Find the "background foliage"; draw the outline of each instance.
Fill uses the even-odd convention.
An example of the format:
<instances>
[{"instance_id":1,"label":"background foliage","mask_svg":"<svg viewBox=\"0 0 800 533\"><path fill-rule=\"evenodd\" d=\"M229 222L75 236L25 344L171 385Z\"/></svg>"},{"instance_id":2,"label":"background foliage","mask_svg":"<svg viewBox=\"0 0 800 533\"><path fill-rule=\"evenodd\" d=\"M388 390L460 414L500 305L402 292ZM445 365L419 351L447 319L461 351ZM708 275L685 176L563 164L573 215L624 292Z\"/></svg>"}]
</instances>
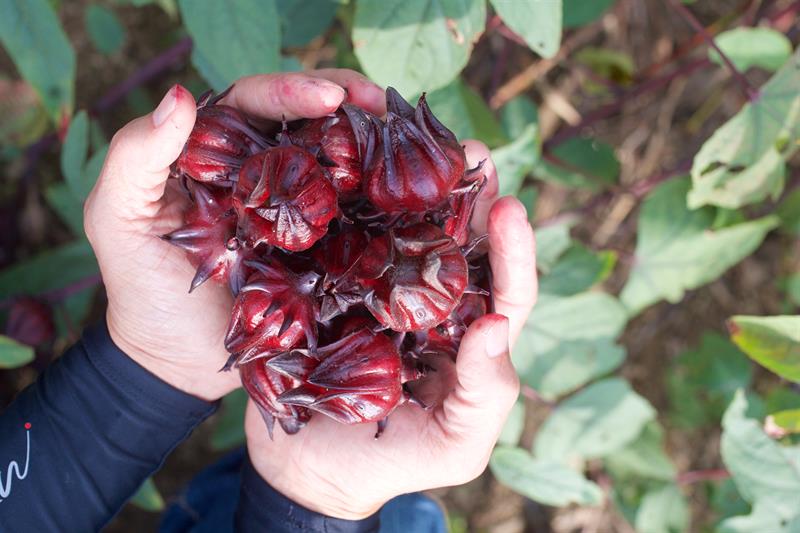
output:
<instances>
[{"instance_id":1,"label":"background foliage","mask_svg":"<svg viewBox=\"0 0 800 533\"><path fill-rule=\"evenodd\" d=\"M220 91L242 74L332 66L354 68L412 98L425 91L436 114L462 138L479 138L492 147L504 194L516 194L528 207L537 233L541 295L513 355L524 389L492 457L488 474L464 487L439 492L451 509L453 531L800 532L800 193L796 152L800 144L799 2L788 0L697 1L651 0L123 0L108 1L0 0L0 114L1 203L0 314L8 335L0 336L0 402L8 402L104 308L97 266L82 231L82 205L98 174L112 133L129 118L149 111L168 84L179 81L198 94L209 86ZM153 527L156 514L194 472L224 450L242 443L243 393L227 396L221 411L177 452L157 478L146 483L110 530L134 531ZM30 340L13 320L15 305L23 295L34 296L53 314L55 333Z\"/></svg>"}]
</instances>

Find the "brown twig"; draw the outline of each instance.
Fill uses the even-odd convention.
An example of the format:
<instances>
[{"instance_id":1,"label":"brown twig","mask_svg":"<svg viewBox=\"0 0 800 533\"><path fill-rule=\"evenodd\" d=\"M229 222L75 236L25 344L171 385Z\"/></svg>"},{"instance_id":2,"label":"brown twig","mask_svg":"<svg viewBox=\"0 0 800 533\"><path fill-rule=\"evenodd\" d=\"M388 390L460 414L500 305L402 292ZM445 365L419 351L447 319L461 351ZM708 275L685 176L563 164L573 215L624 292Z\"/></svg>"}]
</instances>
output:
<instances>
[{"instance_id":1,"label":"brown twig","mask_svg":"<svg viewBox=\"0 0 800 533\"><path fill-rule=\"evenodd\" d=\"M702 37L717 53L721 59L741 86L748 100L752 101L758 98L759 90L752 86L749 81L738 69L724 52L719 47L712 36L687 7L679 0L667 0L674 10L678 12L694 30L698 32Z\"/></svg>"}]
</instances>

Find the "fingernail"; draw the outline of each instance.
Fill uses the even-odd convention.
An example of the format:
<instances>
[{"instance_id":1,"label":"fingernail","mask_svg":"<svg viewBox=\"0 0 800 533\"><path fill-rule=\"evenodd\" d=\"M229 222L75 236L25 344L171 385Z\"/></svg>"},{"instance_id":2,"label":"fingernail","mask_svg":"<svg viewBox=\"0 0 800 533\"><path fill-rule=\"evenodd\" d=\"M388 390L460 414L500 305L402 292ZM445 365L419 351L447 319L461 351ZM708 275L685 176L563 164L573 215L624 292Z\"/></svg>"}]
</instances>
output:
<instances>
[{"instance_id":1,"label":"fingernail","mask_svg":"<svg viewBox=\"0 0 800 533\"><path fill-rule=\"evenodd\" d=\"M486 340L486 353L489 358L496 358L509 352L509 322L506 317L501 316L495 322L493 326L485 332Z\"/></svg>"},{"instance_id":2,"label":"fingernail","mask_svg":"<svg viewBox=\"0 0 800 533\"><path fill-rule=\"evenodd\" d=\"M152 114L153 126L158 127L162 125L172 113L176 107L178 86L176 84L168 91Z\"/></svg>"}]
</instances>

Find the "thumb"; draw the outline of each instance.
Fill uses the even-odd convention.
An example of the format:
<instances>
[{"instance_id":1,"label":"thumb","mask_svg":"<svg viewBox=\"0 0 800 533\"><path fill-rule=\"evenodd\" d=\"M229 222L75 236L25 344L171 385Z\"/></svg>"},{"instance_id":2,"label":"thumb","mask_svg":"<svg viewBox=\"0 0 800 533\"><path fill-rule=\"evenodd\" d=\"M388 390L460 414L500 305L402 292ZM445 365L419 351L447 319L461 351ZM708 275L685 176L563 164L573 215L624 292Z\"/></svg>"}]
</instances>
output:
<instances>
[{"instance_id":1,"label":"thumb","mask_svg":"<svg viewBox=\"0 0 800 533\"><path fill-rule=\"evenodd\" d=\"M180 85L175 85L166 94L153 112L130 122L116 133L111 142L105 163L93 195L114 199L117 214L134 218L146 218L155 215L169 175L169 166L179 155L195 123L196 103L190 92ZM99 197L90 200L99 202Z\"/></svg>"},{"instance_id":2,"label":"thumb","mask_svg":"<svg viewBox=\"0 0 800 533\"><path fill-rule=\"evenodd\" d=\"M445 400L443 405L447 428L451 433L475 437L482 435L492 439L492 444L497 437L509 412L519 394L519 380L510 358L509 349L509 319L499 314L489 314L478 319L469 327L462 340L456 363L457 382L454 389Z\"/></svg>"}]
</instances>

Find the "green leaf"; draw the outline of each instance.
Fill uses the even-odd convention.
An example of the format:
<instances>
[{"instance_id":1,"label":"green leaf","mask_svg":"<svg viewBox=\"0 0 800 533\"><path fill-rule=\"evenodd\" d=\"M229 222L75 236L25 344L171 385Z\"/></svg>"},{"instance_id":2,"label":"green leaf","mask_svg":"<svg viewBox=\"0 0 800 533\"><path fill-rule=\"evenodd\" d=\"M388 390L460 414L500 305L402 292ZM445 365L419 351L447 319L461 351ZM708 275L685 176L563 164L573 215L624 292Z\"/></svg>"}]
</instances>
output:
<instances>
[{"instance_id":1,"label":"green leaf","mask_svg":"<svg viewBox=\"0 0 800 533\"><path fill-rule=\"evenodd\" d=\"M22 344L4 335L0 335L0 369L10 369L20 367L33 361L35 355L33 347Z\"/></svg>"},{"instance_id":2,"label":"green leaf","mask_svg":"<svg viewBox=\"0 0 800 533\"><path fill-rule=\"evenodd\" d=\"M664 441L663 430L658 421L654 420L647 423L638 437L625 447L608 455L604 460L606 469L613 475L617 485L640 482L644 480L671 481L676 477L676 471L674 466L664 450Z\"/></svg>"},{"instance_id":3,"label":"green leaf","mask_svg":"<svg viewBox=\"0 0 800 533\"><path fill-rule=\"evenodd\" d=\"M782 281L781 287L783 291L785 291L791 304L797 307L800 307L800 272L790 275Z\"/></svg>"},{"instance_id":4,"label":"green leaf","mask_svg":"<svg viewBox=\"0 0 800 533\"><path fill-rule=\"evenodd\" d=\"M146 511L155 512L161 512L165 507L165 503L162 497L152 479L153 478L148 478L138 490L131 499L131 503Z\"/></svg>"},{"instance_id":5,"label":"green leaf","mask_svg":"<svg viewBox=\"0 0 800 533\"><path fill-rule=\"evenodd\" d=\"M771 415L775 424L781 428L791 433L800 433L800 409L792 409L790 410L785 410L774 413Z\"/></svg>"},{"instance_id":6,"label":"green leaf","mask_svg":"<svg viewBox=\"0 0 800 533\"><path fill-rule=\"evenodd\" d=\"M633 80L635 69L634 60L630 54L610 49L590 46L583 48L575 54L574 59L579 63L584 65L600 77L614 82L621 85L629 85ZM608 90L605 86L598 83L593 83L597 90ZM592 83L592 79L587 81Z\"/></svg>"},{"instance_id":7,"label":"green leaf","mask_svg":"<svg viewBox=\"0 0 800 533\"><path fill-rule=\"evenodd\" d=\"M559 404L539 429L534 444L534 454L540 458L567 462L578 459L589 459L603 457L622 449L638 437L647 423L655 418L656 412L646 400L634 392L626 381L620 378L608 378L592 384Z\"/></svg>"},{"instance_id":8,"label":"green leaf","mask_svg":"<svg viewBox=\"0 0 800 533\"><path fill-rule=\"evenodd\" d=\"M307 45L315 38L321 35L329 28L335 16L340 3L335 0L277 0L276 4L281 20L281 27L282 43L284 47L301 47Z\"/></svg>"},{"instance_id":9,"label":"green leaf","mask_svg":"<svg viewBox=\"0 0 800 533\"><path fill-rule=\"evenodd\" d=\"M752 67L758 67L771 71L777 71L792 54L792 45L789 39L782 33L770 28L758 27L740 27L720 33L715 38L716 44L731 61L738 70L744 71ZM709 47L709 59L718 65L725 66L719 54L713 48Z\"/></svg>"},{"instance_id":10,"label":"green leaf","mask_svg":"<svg viewBox=\"0 0 800 533\"><path fill-rule=\"evenodd\" d=\"M723 432L721 442L722 458L742 497L754 506L752 514L745 518L737 517L723 523L722 531L755 531L747 528L772 514L773 524L786 524L794 521L800 527L800 508L797 504L800 491L800 462L790 449L781 447L764 433L756 420L746 417L747 401L744 394L740 389L723 418ZM759 531L790 531L779 528L759 529Z\"/></svg>"},{"instance_id":11,"label":"green leaf","mask_svg":"<svg viewBox=\"0 0 800 533\"><path fill-rule=\"evenodd\" d=\"M578 243L574 243L558 261L548 274L540 278L539 289L540 293L544 293L567 296L583 292L606 279L613 269L617 258L616 254L611 251L603 251L595 253Z\"/></svg>"},{"instance_id":12,"label":"green leaf","mask_svg":"<svg viewBox=\"0 0 800 533\"><path fill-rule=\"evenodd\" d=\"M83 225L83 205L81 201L76 198L66 183L56 183L49 186L45 189L45 196L49 205L70 229L74 235L79 237L84 234Z\"/></svg>"},{"instance_id":13,"label":"green leaf","mask_svg":"<svg viewBox=\"0 0 800 533\"><path fill-rule=\"evenodd\" d=\"M706 141L695 157L691 172L693 186L688 198L688 205L692 208L708 205L735 208L762 200L769 196L776 198L783 189L785 161L797 150L800 137L800 93L796 89L800 84L800 48L796 54L760 89L758 98L748 103Z\"/></svg>"},{"instance_id":14,"label":"green leaf","mask_svg":"<svg viewBox=\"0 0 800 533\"><path fill-rule=\"evenodd\" d=\"M541 141L538 123L530 123L520 136L509 144L492 150L492 158L496 167L499 181L500 195L515 195L520 189L525 178L533 169L539 159L541 151Z\"/></svg>"},{"instance_id":15,"label":"green leaf","mask_svg":"<svg viewBox=\"0 0 800 533\"><path fill-rule=\"evenodd\" d=\"M457 79L448 85L432 92L427 95L427 100L432 110L440 121L453 131L457 138L462 140L472 138L480 140L491 147L505 143L507 140L499 124L481 96L468 86L461 79Z\"/></svg>"},{"instance_id":16,"label":"green leaf","mask_svg":"<svg viewBox=\"0 0 800 533\"><path fill-rule=\"evenodd\" d=\"M238 389L225 396L222 400L222 406L220 414L217 419L215 428L211 438L211 445L213 450L225 450L241 444L245 442L244 424L245 410L247 403L247 395L243 389Z\"/></svg>"},{"instance_id":17,"label":"green leaf","mask_svg":"<svg viewBox=\"0 0 800 533\"><path fill-rule=\"evenodd\" d=\"M542 396L550 400L575 390L596 378L607 374L618 368L625 358L625 349L616 344L612 338L596 338L587 340L574 340L561 342L549 351L542 353L536 353L524 369L520 369L520 377L523 382L529 385Z\"/></svg>"},{"instance_id":18,"label":"green leaf","mask_svg":"<svg viewBox=\"0 0 800 533\"><path fill-rule=\"evenodd\" d=\"M527 354L541 354L553 349L563 342L579 340L615 339L622 331L626 323L625 310L613 296L599 292L589 292L567 297L560 297L549 295L541 295L523 330L514 354L516 363L518 354L520 364Z\"/></svg>"},{"instance_id":19,"label":"green leaf","mask_svg":"<svg viewBox=\"0 0 800 533\"><path fill-rule=\"evenodd\" d=\"M585 25L597 19L614 4L616 0L563 0L563 24L564 28L572 28Z\"/></svg>"},{"instance_id":20,"label":"green leaf","mask_svg":"<svg viewBox=\"0 0 800 533\"><path fill-rule=\"evenodd\" d=\"M735 483L730 479L726 479L719 483L716 483L711 486L712 493L711 498L711 505L714 510L721 520L737 515L743 515L750 512L750 506L741 496L736 488Z\"/></svg>"},{"instance_id":21,"label":"green leaf","mask_svg":"<svg viewBox=\"0 0 800 533\"><path fill-rule=\"evenodd\" d=\"M493 7L505 24L525 41L531 49L543 57L548 58L554 57L560 48L562 28L562 0L490 0Z\"/></svg>"},{"instance_id":22,"label":"green leaf","mask_svg":"<svg viewBox=\"0 0 800 533\"><path fill-rule=\"evenodd\" d=\"M35 88L50 116L56 124L60 124L64 117L71 115L74 101L75 68L75 53L53 9L47 0L0 0L0 39L23 78Z\"/></svg>"},{"instance_id":23,"label":"green leaf","mask_svg":"<svg viewBox=\"0 0 800 533\"><path fill-rule=\"evenodd\" d=\"M733 316L729 323L732 341L756 362L782 377L800 384L800 316L778 316L768 317L746 316Z\"/></svg>"},{"instance_id":24,"label":"green leaf","mask_svg":"<svg viewBox=\"0 0 800 533\"><path fill-rule=\"evenodd\" d=\"M497 480L528 498L547 505L564 506L574 503L582 505L598 505L602 502L603 494L599 486L585 478L577 472L557 462L533 458L525 449L500 446L493 451L490 461L490 467Z\"/></svg>"},{"instance_id":25,"label":"green leaf","mask_svg":"<svg viewBox=\"0 0 800 533\"><path fill-rule=\"evenodd\" d=\"M559 145L549 154L542 158L533 170L534 176L539 179L560 184L571 187L577 187L598 190L616 182L620 172L620 165L611 146L595 139L585 138L572 138Z\"/></svg>"},{"instance_id":26,"label":"green leaf","mask_svg":"<svg viewBox=\"0 0 800 533\"><path fill-rule=\"evenodd\" d=\"M538 126L539 120L538 113L538 109L535 103L527 97L523 96L517 96L505 104L500 110L501 120L501 124L508 138L514 139L518 138L524 134L526 128L531 124L535 124Z\"/></svg>"},{"instance_id":27,"label":"green leaf","mask_svg":"<svg viewBox=\"0 0 800 533\"><path fill-rule=\"evenodd\" d=\"M781 220L781 230L787 233L800 236L800 188L797 188L788 194L780 204L776 212Z\"/></svg>"},{"instance_id":28,"label":"green leaf","mask_svg":"<svg viewBox=\"0 0 800 533\"><path fill-rule=\"evenodd\" d=\"M684 426L694 426L709 423L718 423L725 409L738 389L748 387L752 378L752 364L738 348L726 338L714 332L704 332L699 347L680 354L673 362L668 379L668 387L673 421Z\"/></svg>"},{"instance_id":29,"label":"green leaf","mask_svg":"<svg viewBox=\"0 0 800 533\"><path fill-rule=\"evenodd\" d=\"M241 76L277 71L280 67L280 32L278 11L273 0L180 0L179 4L184 23L194 42L192 61L195 66L216 91L221 91Z\"/></svg>"},{"instance_id":30,"label":"green leaf","mask_svg":"<svg viewBox=\"0 0 800 533\"><path fill-rule=\"evenodd\" d=\"M517 197L526 209L529 219L533 219L535 215L537 202L539 195L538 189L533 186L529 185L524 187L517 193Z\"/></svg>"},{"instance_id":31,"label":"green leaf","mask_svg":"<svg viewBox=\"0 0 800 533\"><path fill-rule=\"evenodd\" d=\"M89 125L88 114L84 111L80 111L71 120L61 153L61 170L65 180L76 198L81 199L85 198L89 190L83 182L85 164L88 156L89 144Z\"/></svg>"},{"instance_id":32,"label":"green leaf","mask_svg":"<svg viewBox=\"0 0 800 533\"><path fill-rule=\"evenodd\" d=\"M682 533L688 530L689 518L689 510L685 498L677 484L671 483L650 491L643 498L639 509L636 515L635 528L637 533Z\"/></svg>"},{"instance_id":33,"label":"green leaf","mask_svg":"<svg viewBox=\"0 0 800 533\"><path fill-rule=\"evenodd\" d=\"M546 274L552 270L558 260L571 245L570 230L570 224L562 223L564 224L556 224L540 227L535 230L537 268L542 272Z\"/></svg>"},{"instance_id":34,"label":"green leaf","mask_svg":"<svg viewBox=\"0 0 800 533\"><path fill-rule=\"evenodd\" d=\"M791 519L787 519L773 512L768 505L757 503L753 508L751 514L744 516L736 516L725 520L716 528L716 533L798 533L800 530L800 514Z\"/></svg>"},{"instance_id":35,"label":"green leaf","mask_svg":"<svg viewBox=\"0 0 800 533\"><path fill-rule=\"evenodd\" d=\"M379 84L394 87L402 94L407 96L443 87L453 80L467 63L473 44L484 30L486 17L485 0L359 0L356 4L352 40L355 53L368 76Z\"/></svg>"},{"instance_id":36,"label":"green leaf","mask_svg":"<svg viewBox=\"0 0 800 533\"><path fill-rule=\"evenodd\" d=\"M93 4L87 7L85 11L85 26L91 40L95 48L102 53L108 55L112 54L118 51L124 42L126 37L125 29L116 16L113 11L101 5Z\"/></svg>"},{"instance_id":37,"label":"green leaf","mask_svg":"<svg viewBox=\"0 0 800 533\"><path fill-rule=\"evenodd\" d=\"M686 207L685 196L690 184L687 179L673 179L662 184L647 197L640 212L634 265L620 297L630 314L634 315L646 307L664 298L675 304L682 299L685 291L697 288L716 279L729 268L754 251L760 244L768 232L777 225L777 217L770 216L715 231L710 230L714 217L714 209L707 208L691 211Z\"/></svg>"},{"instance_id":38,"label":"green leaf","mask_svg":"<svg viewBox=\"0 0 800 533\"><path fill-rule=\"evenodd\" d=\"M525 403L520 399L514 405L504 425L498 440L499 444L514 446L518 443L522 435L525 423Z\"/></svg>"},{"instance_id":39,"label":"green leaf","mask_svg":"<svg viewBox=\"0 0 800 533\"><path fill-rule=\"evenodd\" d=\"M787 388L779 387L769 391L764 399L764 411L767 413L771 413L776 411L794 409L800 409L800 393L791 390Z\"/></svg>"}]
</instances>

